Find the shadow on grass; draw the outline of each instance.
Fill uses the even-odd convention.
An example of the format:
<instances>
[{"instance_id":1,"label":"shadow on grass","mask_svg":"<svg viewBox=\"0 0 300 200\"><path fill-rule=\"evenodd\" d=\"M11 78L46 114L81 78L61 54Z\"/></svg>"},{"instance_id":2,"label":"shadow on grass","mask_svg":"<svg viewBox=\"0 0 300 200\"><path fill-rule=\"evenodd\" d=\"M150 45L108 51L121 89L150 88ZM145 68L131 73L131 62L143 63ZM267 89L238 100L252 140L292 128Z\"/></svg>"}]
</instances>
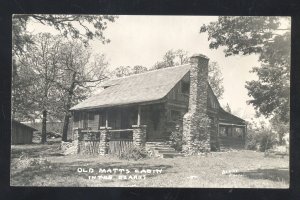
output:
<instances>
[{"instance_id":1,"label":"shadow on grass","mask_svg":"<svg viewBox=\"0 0 300 200\"><path fill-rule=\"evenodd\" d=\"M233 173L233 174L238 175L242 175L251 179L265 179L278 182L283 182L281 181L288 183L289 181L289 169L287 168L273 168L271 169L259 169Z\"/></svg>"}]
</instances>

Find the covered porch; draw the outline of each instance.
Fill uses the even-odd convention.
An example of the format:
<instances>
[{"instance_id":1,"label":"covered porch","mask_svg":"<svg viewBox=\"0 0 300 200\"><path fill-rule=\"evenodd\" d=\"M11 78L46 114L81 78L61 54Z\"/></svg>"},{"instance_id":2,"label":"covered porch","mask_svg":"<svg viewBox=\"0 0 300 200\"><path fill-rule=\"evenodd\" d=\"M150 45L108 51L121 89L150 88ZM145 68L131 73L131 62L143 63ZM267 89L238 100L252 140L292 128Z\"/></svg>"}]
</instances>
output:
<instances>
[{"instance_id":1,"label":"covered porch","mask_svg":"<svg viewBox=\"0 0 300 200\"><path fill-rule=\"evenodd\" d=\"M141 104L122 106L111 107L83 110L77 110L73 111L73 125L74 129L72 137L73 141L78 140L78 153L91 154L119 154L132 146L141 147L145 146L146 141L151 141L163 138L164 134L161 133L165 130L163 125L165 113L164 112L164 103L155 103L153 104Z\"/></svg>"},{"instance_id":2,"label":"covered porch","mask_svg":"<svg viewBox=\"0 0 300 200\"><path fill-rule=\"evenodd\" d=\"M219 136L220 144L221 148L240 149L244 149L246 139L247 129L247 125L245 121L229 113L221 111L219 114L220 118L219 119Z\"/></svg>"}]
</instances>

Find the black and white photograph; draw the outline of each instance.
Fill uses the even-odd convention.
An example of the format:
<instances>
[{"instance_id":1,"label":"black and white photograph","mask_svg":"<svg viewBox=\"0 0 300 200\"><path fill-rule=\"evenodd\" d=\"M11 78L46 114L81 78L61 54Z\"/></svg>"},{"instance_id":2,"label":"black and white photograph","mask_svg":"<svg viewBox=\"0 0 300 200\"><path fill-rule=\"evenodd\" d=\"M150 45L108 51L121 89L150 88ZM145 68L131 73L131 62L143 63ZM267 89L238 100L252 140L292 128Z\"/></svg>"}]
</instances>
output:
<instances>
[{"instance_id":1,"label":"black and white photograph","mask_svg":"<svg viewBox=\"0 0 300 200\"><path fill-rule=\"evenodd\" d=\"M290 104L291 16L214 16L174 15L97 15L75 14L13 14L12 19L11 135L10 186L63 187L130 187L153 188L273 188L286 189L290 187Z\"/></svg>"}]
</instances>

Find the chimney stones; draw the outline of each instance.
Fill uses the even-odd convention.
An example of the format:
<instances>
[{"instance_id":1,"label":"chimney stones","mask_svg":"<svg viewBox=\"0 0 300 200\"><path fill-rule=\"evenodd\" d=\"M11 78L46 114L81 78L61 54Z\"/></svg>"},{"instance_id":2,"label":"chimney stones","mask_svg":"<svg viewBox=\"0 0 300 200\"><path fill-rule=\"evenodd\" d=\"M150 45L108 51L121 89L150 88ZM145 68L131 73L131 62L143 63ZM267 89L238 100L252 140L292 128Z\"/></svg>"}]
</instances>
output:
<instances>
[{"instance_id":1,"label":"chimney stones","mask_svg":"<svg viewBox=\"0 0 300 200\"><path fill-rule=\"evenodd\" d=\"M183 122L183 141L184 139L183 151L188 154L192 154L200 152L205 152L210 151L210 129L209 131L210 120L207 114L207 103L208 81L208 64L209 60L206 56L201 54L196 54L198 55L193 55L190 59L191 68L190 71L190 90L189 105L188 112L184 115Z\"/></svg>"}]
</instances>

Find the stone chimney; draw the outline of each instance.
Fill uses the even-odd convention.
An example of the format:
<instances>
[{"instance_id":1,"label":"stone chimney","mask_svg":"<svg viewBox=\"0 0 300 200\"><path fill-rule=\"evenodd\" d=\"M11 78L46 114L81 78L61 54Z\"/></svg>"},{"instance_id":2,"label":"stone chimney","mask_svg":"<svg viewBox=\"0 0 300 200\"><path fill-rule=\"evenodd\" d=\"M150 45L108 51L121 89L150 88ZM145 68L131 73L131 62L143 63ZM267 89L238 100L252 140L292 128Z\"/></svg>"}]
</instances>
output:
<instances>
[{"instance_id":1,"label":"stone chimney","mask_svg":"<svg viewBox=\"0 0 300 200\"><path fill-rule=\"evenodd\" d=\"M191 70L190 68L190 86L189 105L188 112L184 115L183 122L183 139L185 143L182 150L188 154L192 154L200 152L205 152L210 151L210 137L209 126L210 122L207 113L207 103L208 81L208 66L209 58L204 55L200 54L195 54L190 59Z\"/></svg>"}]
</instances>

